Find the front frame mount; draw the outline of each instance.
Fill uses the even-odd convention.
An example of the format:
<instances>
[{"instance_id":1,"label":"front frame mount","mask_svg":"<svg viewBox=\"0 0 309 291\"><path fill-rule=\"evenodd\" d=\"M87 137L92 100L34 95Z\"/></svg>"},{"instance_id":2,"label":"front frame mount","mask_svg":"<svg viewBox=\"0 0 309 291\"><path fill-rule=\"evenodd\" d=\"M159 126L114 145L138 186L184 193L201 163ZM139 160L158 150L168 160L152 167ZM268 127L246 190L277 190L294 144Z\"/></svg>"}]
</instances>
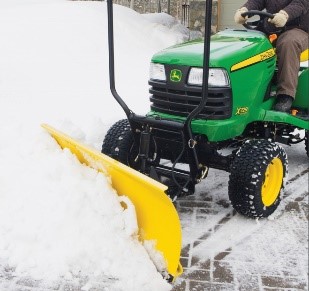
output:
<instances>
[{"instance_id":1,"label":"front frame mount","mask_svg":"<svg viewBox=\"0 0 309 291\"><path fill-rule=\"evenodd\" d=\"M202 97L199 104L186 118L184 122L180 122L168 120L160 119L150 116L141 116L134 113L127 105L117 92L115 85L114 43L113 4L113 0L107 0L108 28L109 69L110 89L113 96L124 111L130 124L134 139L135 144L139 146L139 151L138 158L141 166L139 170L143 173L157 179L158 175L163 175L171 178L175 183L178 189L177 193L184 191L186 192L193 193L195 184L199 182L207 173L208 169L201 165L195 145L196 142L191 127L191 122L203 109L206 105L208 93L209 62L210 52L211 23L212 11L212 0L206 0L205 13L205 29L204 44L203 67L203 76ZM148 158L151 136L154 129L157 131L165 131L177 134L181 137L183 149L180 154L188 153L189 171L175 170L175 164L171 167L159 166L151 165L151 167L147 167ZM177 178L183 179L185 176L187 181L185 185L181 185L177 182ZM176 162L181 159L180 155L176 160Z\"/></svg>"}]
</instances>

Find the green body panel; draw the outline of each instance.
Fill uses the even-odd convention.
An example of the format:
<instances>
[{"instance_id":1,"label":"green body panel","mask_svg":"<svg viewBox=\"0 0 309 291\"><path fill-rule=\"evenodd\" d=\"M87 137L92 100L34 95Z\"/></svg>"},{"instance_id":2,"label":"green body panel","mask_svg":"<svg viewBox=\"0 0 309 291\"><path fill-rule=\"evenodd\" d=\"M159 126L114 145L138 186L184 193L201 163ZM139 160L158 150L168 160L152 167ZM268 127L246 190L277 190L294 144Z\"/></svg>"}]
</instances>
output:
<instances>
[{"instance_id":1,"label":"green body panel","mask_svg":"<svg viewBox=\"0 0 309 291\"><path fill-rule=\"evenodd\" d=\"M272 98L265 100L265 95L273 77L276 66L276 57L274 53L272 45L263 33L257 31L243 30L225 30L211 37L210 54L210 68L224 68L228 73L232 90L233 101L232 114L231 118L223 120L206 120L198 119L192 121L192 129L195 134L205 134L209 141L221 141L240 136L249 124L256 121L270 121L288 123L301 128L308 128L308 122L285 113L275 112L271 110L275 100ZM159 52L153 56L152 62L171 65L183 65L193 67L203 67L203 41L199 40L177 45ZM297 104L302 108L308 108L308 68L300 77L299 87L295 104ZM186 120L184 118L157 112L150 112L149 115L155 114L167 119L180 120ZM238 63L239 67L235 67Z\"/></svg>"},{"instance_id":2,"label":"green body panel","mask_svg":"<svg viewBox=\"0 0 309 291\"><path fill-rule=\"evenodd\" d=\"M197 119L193 120L191 126L192 126L192 130L194 134L203 134L207 136L209 141L213 142L227 140L235 137L240 135L243 131L246 124L246 120L238 119L234 119L230 119L222 120L209 120ZM179 117L175 118L175 116L166 114L159 113L162 118L171 119L179 121L183 121L186 119L183 117ZM154 115L152 116L158 116L157 112L151 111L148 116ZM264 118L265 112L263 109L260 113Z\"/></svg>"},{"instance_id":3,"label":"green body panel","mask_svg":"<svg viewBox=\"0 0 309 291\"><path fill-rule=\"evenodd\" d=\"M308 120L304 120L300 118L294 116L287 113L283 113L275 111L269 110L267 110L264 119L264 121L269 121L279 123L286 123L291 124L299 128L309 130L309 122Z\"/></svg>"},{"instance_id":4,"label":"green body panel","mask_svg":"<svg viewBox=\"0 0 309 291\"><path fill-rule=\"evenodd\" d=\"M255 31L248 31L244 30L242 31L226 30L216 34L211 37L210 54L210 67L222 67L230 69L232 65L271 48L272 46L262 33ZM185 65L193 67L203 67L203 47L204 45L203 40L194 41L188 42L165 49L155 54L152 58L152 62L157 63L176 65Z\"/></svg>"},{"instance_id":5,"label":"green body panel","mask_svg":"<svg viewBox=\"0 0 309 291\"><path fill-rule=\"evenodd\" d=\"M308 86L309 78L309 69L307 68L306 67L301 73L298 80L298 86L294 103L292 104L296 107L303 108L308 108L309 106L309 84Z\"/></svg>"}]
</instances>

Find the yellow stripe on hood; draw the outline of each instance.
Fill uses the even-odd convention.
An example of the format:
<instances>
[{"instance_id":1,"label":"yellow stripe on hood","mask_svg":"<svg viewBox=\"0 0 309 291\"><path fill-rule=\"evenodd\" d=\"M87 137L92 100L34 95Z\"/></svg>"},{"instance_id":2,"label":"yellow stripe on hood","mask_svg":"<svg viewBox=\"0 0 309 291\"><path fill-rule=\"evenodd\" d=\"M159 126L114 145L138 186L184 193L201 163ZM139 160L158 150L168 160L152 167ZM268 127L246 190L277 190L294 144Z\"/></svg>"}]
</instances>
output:
<instances>
[{"instance_id":1,"label":"yellow stripe on hood","mask_svg":"<svg viewBox=\"0 0 309 291\"><path fill-rule=\"evenodd\" d=\"M236 64L231 67L231 72L244 68L253 64L258 63L273 57L274 55L275 57L275 52L273 48L270 49L252 57L240 62Z\"/></svg>"}]
</instances>

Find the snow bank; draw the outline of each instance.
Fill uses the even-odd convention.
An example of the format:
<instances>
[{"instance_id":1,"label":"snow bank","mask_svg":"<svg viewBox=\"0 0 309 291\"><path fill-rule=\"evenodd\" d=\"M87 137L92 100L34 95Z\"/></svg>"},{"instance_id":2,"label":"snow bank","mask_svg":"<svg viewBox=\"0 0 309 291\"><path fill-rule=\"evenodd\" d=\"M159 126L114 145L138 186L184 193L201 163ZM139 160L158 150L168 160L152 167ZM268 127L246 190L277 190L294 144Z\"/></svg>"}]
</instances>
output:
<instances>
[{"instance_id":1,"label":"snow bank","mask_svg":"<svg viewBox=\"0 0 309 291\"><path fill-rule=\"evenodd\" d=\"M165 13L151 13L147 14L143 14L143 17L152 23L163 33L170 32L171 30L179 42L183 42L185 40L189 40L190 36L190 30L181 24L179 23L181 22L170 15ZM161 26L163 25L164 27Z\"/></svg>"},{"instance_id":2,"label":"snow bank","mask_svg":"<svg viewBox=\"0 0 309 291\"><path fill-rule=\"evenodd\" d=\"M0 248L1 257L6 259L8 265L16 267L15 274L20 275L29 275L34 278L41 279L55 280L60 277L69 278L81 272L86 275L93 276L102 274L127 280L126 285L127 290L134 290L140 286L146 286L151 282L163 286L162 279L149 259L145 250L135 237L136 229L127 228L136 222L125 221L131 216L128 212L135 212L132 208L124 209L120 206L119 199L110 185L108 179L95 171L79 164L75 157L68 151L61 151L56 143L45 133L40 133L30 136L23 131L22 137L29 142L22 144L11 144L10 148L6 147L1 150L1 196L0 229L1 233ZM134 276L142 263L146 276ZM9 166L15 160L11 153L15 152L17 157L22 159L23 163L14 163L14 167ZM5 134L11 141L12 133L17 129L13 128ZM130 259L126 256L130 252ZM135 277L134 283L131 277Z\"/></svg>"},{"instance_id":3,"label":"snow bank","mask_svg":"<svg viewBox=\"0 0 309 291\"><path fill-rule=\"evenodd\" d=\"M106 2L76 2L56 0L34 1L0 0L0 112L1 117L0 170L0 261L14 269L14 276L27 276L48 281L86 276L88 281L87 289L99 277L109 278L106 286L112 290L169 290L170 287L156 270L145 249L138 241L135 234L134 210L129 207L126 211L120 206L119 198L111 188L108 179L101 174L79 164L69 152L60 150L54 140L40 128L40 123L47 122L100 149L105 132L112 122L125 116L110 94L108 76ZM181 32L177 34L166 26L146 20L143 16L129 9L115 5L115 33L117 84L119 91L134 109L144 112L148 111L148 69L151 56L154 52L180 41Z\"/></svg>"}]
</instances>

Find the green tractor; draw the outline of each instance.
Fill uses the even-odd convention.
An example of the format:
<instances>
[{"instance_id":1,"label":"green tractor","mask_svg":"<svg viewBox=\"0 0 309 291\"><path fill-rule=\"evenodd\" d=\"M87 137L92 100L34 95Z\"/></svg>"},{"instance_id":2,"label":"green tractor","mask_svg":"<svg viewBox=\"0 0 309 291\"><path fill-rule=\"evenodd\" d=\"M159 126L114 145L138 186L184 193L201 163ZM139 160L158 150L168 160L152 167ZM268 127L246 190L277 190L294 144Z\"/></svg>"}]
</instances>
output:
<instances>
[{"instance_id":1,"label":"green tractor","mask_svg":"<svg viewBox=\"0 0 309 291\"><path fill-rule=\"evenodd\" d=\"M137 115L131 111L115 90L114 69L113 24L113 16L111 0L108 8L109 22L110 85L112 93L127 115L127 119L118 121L110 128L105 137L102 148L103 153L168 186L167 194L173 200L180 196L194 194L196 185L206 178L210 168L222 170L229 172L228 194L232 205L240 214L253 218L267 217L275 211L280 202L280 196L288 171L288 161L284 148L277 143L289 145L305 141L305 149L309 153L308 145L309 119L308 109L309 97L308 86L309 74L308 67L300 67L297 94L290 113L272 111L276 92L276 56L274 47L267 35L254 29L253 24L245 24L246 29L225 30L211 36L211 22L212 0L206 0L205 40L188 42L168 48L154 55L151 61L150 72L150 112L144 116ZM266 17L273 17L272 14L256 11L248 11L247 16L259 15L261 20Z\"/></svg>"}]
</instances>

